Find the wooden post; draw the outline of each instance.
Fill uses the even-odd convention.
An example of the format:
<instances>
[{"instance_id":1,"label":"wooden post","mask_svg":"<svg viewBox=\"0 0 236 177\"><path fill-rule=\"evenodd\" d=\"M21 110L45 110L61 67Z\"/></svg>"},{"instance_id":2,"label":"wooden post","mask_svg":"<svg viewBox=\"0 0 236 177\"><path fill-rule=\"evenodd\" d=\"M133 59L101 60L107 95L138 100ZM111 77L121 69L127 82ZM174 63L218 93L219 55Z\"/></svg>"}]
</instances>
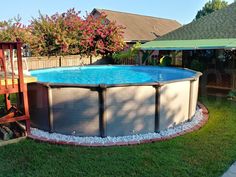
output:
<instances>
[{"instance_id":1,"label":"wooden post","mask_svg":"<svg viewBox=\"0 0 236 177\"><path fill-rule=\"evenodd\" d=\"M8 111L11 107L11 103L10 99L9 94L5 94L5 100L6 108Z\"/></svg>"},{"instance_id":2,"label":"wooden post","mask_svg":"<svg viewBox=\"0 0 236 177\"><path fill-rule=\"evenodd\" d=\"M59 67L62 67L62 60L60 55L59 58Z\"/></svg>"},{"instance_id":3,"label":"wooden post","mask_svg":"<svg viewBox=\"0 0 236 177\"><path fill-rule=\"evenodd\" d=\"M23 76L24 78L23 71L22 58L22 54L21 49L22 45L21 42L17 41L17 60L18 70L19 84L18 82L20 92L23 92L24 90L24 80Z\"/></svg>"},{"instance_id":4,"label":"wooden post","mask_svg":"<svg viewBox=\"0 0 236 177\"><path fill-rule=\"evenodd\" d=\"M27 134L30 134L30 122L29 117L30 119L29 113L28 98L27 89L27 85L25 84L24 83L23 66L22 63L22 50L21 52L22 43L19 41L17 41L17 56L18 72L19 79L18 81L19 89L19 93L23 99L24 113L26 117L26 128Z\"/></svg>"},{"instance_id":5,"label":"wooden post","mask_svg":"<svg viewBox=\"0 0 236 177\"><path fill-rule=\"evenodd\" d=\"M142 53L143 52L139 51L138 56L138 61L139 65L142 65Z\"/></svg>"}]
</instances>

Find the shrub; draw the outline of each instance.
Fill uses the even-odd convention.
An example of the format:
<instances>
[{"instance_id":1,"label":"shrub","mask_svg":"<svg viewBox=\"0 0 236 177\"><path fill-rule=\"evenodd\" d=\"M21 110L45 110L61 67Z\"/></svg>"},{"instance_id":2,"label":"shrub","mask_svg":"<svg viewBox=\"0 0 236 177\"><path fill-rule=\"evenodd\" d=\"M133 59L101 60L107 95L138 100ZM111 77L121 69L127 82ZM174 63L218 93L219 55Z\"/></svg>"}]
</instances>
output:
<instances>
[{"instance_id":1,"label":"shrub","mask_svg":"<svg viewBox=\"0 0 236 177\"><path fill-rule=\"evenodd\" d=\"M163 56L160 60L160 66L171 66L172 60L173 59L169 56Z\"/></svg>"},{"instance_id":2,"label":"shrub","mask_svg":"<svg viewBox=\"0 0 236 177\"><path fill-rule=\"evenodd\" d=\"M126 51L118 52L114 53L112 57L113 58L115 63L119 64L123 64L123 61L127 59L130 60L136 60L134 59L138 58L140 46L141 46L141 43L138 42L135 44L130 48L129 47Z\"/></svg>"},{"instance_id":3,"label":"shrub","mask_svg":"<svg viewBox=\"0 0 236 177\"><path fill-rule=\"evenodd\" d=\"M131 59L131 55L132 55L129 50L128 51L118 52L120 53L115 53L112 55L112 59L113 58L115 63L118 64L123 64L123 61L126 59Z\"/></svg>"},{"instance_id":4,"label":"shrub","mask_svg":"<svg viewBox=\"0 0 236 177\"><path fill-rule=\"evenodd\" d=\"M234 89L230 91L227 96L230 100L232 100L236 101L236 89Z\"/></svg>"},{"instance_id":5,"label":"shrub","mask_svg":"<svg viewBox=\"0 0 236 177\"><path fill-rule=\"evenodd\" d=\"M194 61L193 59L190 66L190 70L191 69L198 71L202 71L200 72L204 71L204 67L203 63L202 63L198 60L194 59Z\"/></svg>"}]
</instances>

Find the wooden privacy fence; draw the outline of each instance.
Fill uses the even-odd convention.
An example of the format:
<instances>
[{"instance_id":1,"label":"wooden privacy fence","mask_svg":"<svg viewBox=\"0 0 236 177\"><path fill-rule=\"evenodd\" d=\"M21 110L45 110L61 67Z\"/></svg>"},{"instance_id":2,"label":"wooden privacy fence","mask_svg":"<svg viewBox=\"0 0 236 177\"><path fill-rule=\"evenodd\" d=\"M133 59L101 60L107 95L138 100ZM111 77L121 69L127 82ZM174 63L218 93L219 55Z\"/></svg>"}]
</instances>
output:
<instances>
[{"instance_id":1,"label":"wooden privacy fence","mask_svg":"<svg viewBox=\"0 0 236 177\"><path fill-rule=\"evenodd\" d=\"M132 58L133 59L122 59L121 64L124 65L133 65L137 64L136 60Z\"/></svg>"},{"instance_id":2,"label":"wooden privacy fence","mask_svg":"<svg viewBox=\"0 0 236 177\"><path fill-rule=\"evenodd\" d=\"M62 56L54 57L56 56L50 57L28 57L27 59L28 69L31 70L47 68L60 67L79 66L87 65L92 64L110 64L106 61L100 56L96 57L92 57L92 59L91 61L89 57L82 57L78 55L70 55L66 56ZM24 61L24 68L26 68L26 64Z\"/></svg>"}]
</instances>

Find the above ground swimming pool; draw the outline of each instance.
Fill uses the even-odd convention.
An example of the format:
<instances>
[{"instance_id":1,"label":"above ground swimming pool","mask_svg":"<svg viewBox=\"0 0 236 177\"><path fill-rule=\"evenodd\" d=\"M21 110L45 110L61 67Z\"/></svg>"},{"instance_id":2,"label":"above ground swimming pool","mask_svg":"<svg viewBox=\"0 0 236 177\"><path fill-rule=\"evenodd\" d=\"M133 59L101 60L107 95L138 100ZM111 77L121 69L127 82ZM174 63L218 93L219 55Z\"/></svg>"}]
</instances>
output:
<instances>
[{"instance_id":1,"label":"above ground swimming pool","mask_svg":"<svg viewBox=\"0 0 236 177\"><path fill-rule=\"evenodd\" d=\"M199 79L201 73L185 69L165 67L139 66L86 66L82 67L58 68L31 71L31 75L37 77L38 83L28 83L30 112L31 116L31 126L46 131L69 135L82 136L99 136L103 137L110 136L121 136L148 133L157 132L178 125L191 119L195 115L197 100Z\"/></svg>"}]
</instances>

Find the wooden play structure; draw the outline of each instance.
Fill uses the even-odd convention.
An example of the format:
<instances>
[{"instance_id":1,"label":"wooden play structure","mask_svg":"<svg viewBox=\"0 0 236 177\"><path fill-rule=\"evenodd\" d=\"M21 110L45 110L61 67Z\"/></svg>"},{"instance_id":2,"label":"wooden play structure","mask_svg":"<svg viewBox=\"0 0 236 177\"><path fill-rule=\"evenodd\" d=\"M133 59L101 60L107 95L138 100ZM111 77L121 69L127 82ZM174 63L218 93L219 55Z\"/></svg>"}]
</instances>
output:
<instances>
[{"instance_id":1,"label":"wooden play structure","mask_svg":"<svg viewBox=\"0 0 236 177\"><path fill-rule=\"evenodd\" d=\"M19 40L16 42L0 42L0 95L4 101L6 113L0 117L0 124L13 123L11 122L25 121L26 128L26 132L30 134L30 120L28 102L27 90L27 86L24 80L23 70L22 57L22 44ZM17 101L15 105L13 106L10 99L10 95L15 95ZM17 56L17 60L15 62L13 56Z\"/></svg>"}]
</instances>

